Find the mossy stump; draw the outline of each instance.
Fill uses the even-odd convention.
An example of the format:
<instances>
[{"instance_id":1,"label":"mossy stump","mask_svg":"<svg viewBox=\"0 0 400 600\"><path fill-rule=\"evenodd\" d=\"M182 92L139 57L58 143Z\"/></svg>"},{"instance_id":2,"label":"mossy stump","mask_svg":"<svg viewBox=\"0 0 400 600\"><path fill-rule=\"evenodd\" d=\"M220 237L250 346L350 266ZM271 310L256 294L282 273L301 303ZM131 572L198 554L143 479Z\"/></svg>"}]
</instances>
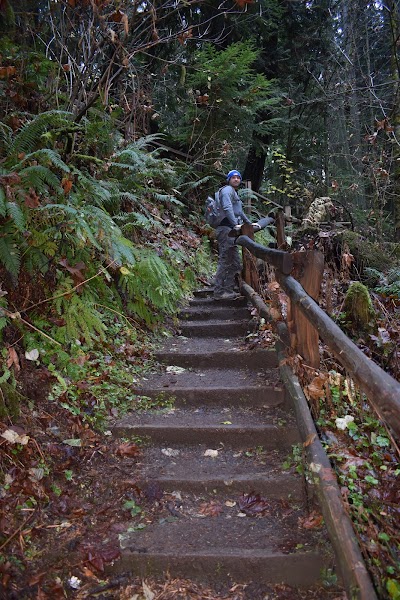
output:
<instances>
[{"instance_id":1,"label":"mossy stump","mask_svg":"<svg viewBox=\"0 0 400 600\"><path fill-rule=\"evenodd\" d=\"M346 322L353 331L365 331L372 328L375 320L375 313L369 293L368 288L360 282L353 282L349 287L344 300L343 311Z\"/></svg>"}]
</instances>

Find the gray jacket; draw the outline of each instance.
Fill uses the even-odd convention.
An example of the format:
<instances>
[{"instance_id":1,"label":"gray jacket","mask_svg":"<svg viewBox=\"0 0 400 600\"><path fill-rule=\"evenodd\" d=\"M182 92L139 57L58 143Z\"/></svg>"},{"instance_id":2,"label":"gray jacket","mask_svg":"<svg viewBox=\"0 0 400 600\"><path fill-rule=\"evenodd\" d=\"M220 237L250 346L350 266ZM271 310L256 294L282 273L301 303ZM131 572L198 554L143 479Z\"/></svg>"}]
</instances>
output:
<instances>
[{"instance_id":1,"label":"gray jacket","mask_svg":"<svg viewBox=\"0 0 400 600\"><path fill-rule=\"evenodd\" d=\"M237 193L233 187L229 185L225 185L220 191L220 202L222 210L225 215L219 226L226 226L233 227L236 225L244 223L252 223L243 212L242 203Z\"/></svg>"}]
</instances>

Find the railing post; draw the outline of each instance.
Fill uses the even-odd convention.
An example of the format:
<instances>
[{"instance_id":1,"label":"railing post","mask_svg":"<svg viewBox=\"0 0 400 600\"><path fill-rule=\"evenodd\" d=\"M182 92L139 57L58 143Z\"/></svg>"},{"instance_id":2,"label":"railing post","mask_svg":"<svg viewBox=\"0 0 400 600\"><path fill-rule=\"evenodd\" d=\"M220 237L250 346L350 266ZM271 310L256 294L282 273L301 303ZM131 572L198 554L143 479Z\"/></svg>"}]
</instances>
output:
<instances>
[{"instance_id":1,"label":"railing post","mask_svg":"<svg viewBox=\"0 0 400 600\"><path fill-rule=\"evenodd\" d=\"M245 282L249 285L257 292L261 291L260 290L259 278L256 265L257 258L252 255L250 251L244 247L242 248L243 266L242 277ZM243 235L245 235L254 241L254 232L252 224L243 224L241 231Z\"/></svg>"},{"instance_id":2,"label":"railing post","mask_svg":"<svg viewBox=\"0 0 400 600\"><path fill-rule=\"evenodd\" d=\"M319 344L319 336L318 332L295 304L289 301L288 313L287 318L292 348L305 359L308 365L316 369L320 367ZM306 292L316 301L318 300L324 269L324 256L321 252L314 250L304 252L299 252L293 253L294 263L294 272L293 276L299 281Z\"/></svg>"},{"instance_id":3,"label":"railing post","mask_svg":"<svg viewBox=\"0 0 400 600\"><path fill-rule=\"evenodd\" d=\"M276 230L277 248L281 250L286 250L285 222L285 216L282 210L278 210L275 222Z\"/></svg>"}]
</instances>

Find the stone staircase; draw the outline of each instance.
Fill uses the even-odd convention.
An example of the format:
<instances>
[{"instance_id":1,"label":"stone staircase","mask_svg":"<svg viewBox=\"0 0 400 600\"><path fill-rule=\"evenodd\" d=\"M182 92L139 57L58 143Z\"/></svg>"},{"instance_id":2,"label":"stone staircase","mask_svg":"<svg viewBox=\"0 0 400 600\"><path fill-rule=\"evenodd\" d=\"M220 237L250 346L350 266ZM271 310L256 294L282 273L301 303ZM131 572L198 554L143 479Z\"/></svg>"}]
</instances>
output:
<instances>
[{"instance_id":1,"label":"stone staircase","mask_svg":"<svg viewBox=\"0 0 400 600\"><path fill-rule=\"evenodd\" d=\"M113 434L121 437L146 439L147 443L138 464L138 486L153 493L167 509L168 516L151 521L142 528L129 527L121 537L121 558L113 568L119 572L131 572L141 577L168 574L215 584L245 582L253 586L249 599L263 599L262 585L284 584L305 590L320 590L314 598L332 598L331 593L321 587L321 573L334 565L325 527L310 527L310 510L305 480L295 469L284 470L282 465L300 439L292 409L280 382L275 351L266 349L247 350L244 338L254 325L244 299L214 302L208 291L198 293L181 315L181 335L170 339L156 355L164 367L146 378L135 390L137 394L167 404L165 408L136 412L114 425Z\"/></svg>"}]
</instances>

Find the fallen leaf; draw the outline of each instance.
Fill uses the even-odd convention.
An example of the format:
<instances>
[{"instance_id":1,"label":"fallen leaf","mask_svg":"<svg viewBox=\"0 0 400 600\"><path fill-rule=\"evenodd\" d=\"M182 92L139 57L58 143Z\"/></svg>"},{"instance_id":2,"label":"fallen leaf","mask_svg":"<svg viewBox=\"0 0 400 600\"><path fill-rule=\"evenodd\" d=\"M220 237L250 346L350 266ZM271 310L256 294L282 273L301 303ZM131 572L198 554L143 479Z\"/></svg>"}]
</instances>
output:
<instances>
[{"instance_id":1,"label":"fallen leaf","mask_svg":"<svg viewBox=\"0 0 400 600\"><path fill-rule=\"evenodd\" d=\"M69 439L63 440L63 443L70 446L75 447L80 447L82 446L82 442L81 439L77 438L71 438L73 439Z\"/></svg>"},{"instance_id":2,"label":"fallen leaf","mask_svg":"<svg viewBox=\"0 0 400 600\"><path fill-rule=\"evenodd\" d=\"M207 503L202 503L200 507L199 512L201 515L208 516L212 517L219 516L223 510L222 506L219 502L215 501L212 500L211 502Z\"/></svg>"},{"instance_id":3,"label":"fallen leaf","mask_svg":"<svg viewBox=\"0 0 400 600\"><path fill-rule=\"evenodd\" d=\"M9 347L8 350L8 355L6 363L7 367L9 368L14 365L16 371L19 372L20 370L20 365L18 356L16 351L13 347Z\"/></svg>"},{"instance_id":4,"label":"fallen leaf","mask_svg":"<svg viewBox=\"0 0 400 600\"><path fill-rule=\"evenodd\" d=\"M304 447L306 447L310 446L317 437L317 434L315 433L313 433L308 435L306 440L303 444Z\"/></svg>"},{"instance_id":5,"label":"fallen leaf","mask_svg":"<svg viewBox=\"0 0 400 600\"><path fill-rule=\"evenodd\" d=\"M161 452L166 456L171 457L175 457L179 455L179 450L170 448L165 448L167 449L161 449Z\"/></svg>"},{"instance_id":6,"label":"fallen leaf","mask_svg":"<svg viewBox=\"0 0 400 600\"><path fill-rule=\"evenodd\" d=\"M261 514L269 509L269 505L267 500L258 494L252 492L248 494L244 494L239 498L238 502L238 506L241 512L242 512L249 516L253 516L257 514Z\"/></svg>"},{"instance_id":7,"label":"fallen leaf","mask_svg":"<svg viewBox=\"0 0 400 600\"><path fill-rule=\"evenodd\" d=\"M136 443L124 442L126 443L121 443L118 447L116 451L117 456L128 457L134 457L140 455L140 450Z\"/></svg>"},{"instance_id":8,"label":"fallen leaf","mask_svg":"<svg viewBox=\"0 0 400 600\"><path fill-rule=\"evenodd\" d=\"M229 500L225 502L225 504L226 506L231 508L232 507L236 506L236 502L234 501L229 501Z\"/></svg>"},{"instance_id":9,"label":"fallen leaf","mask_svg":"<svg viewBox=\"0 0 400 600\"><path fill-rule=\"evenodd\" d=\"M322 523L323 523L323 519L322 515L317 513L314 511L306 518L299 518L299 523L303 528L308 529L313 529L321 527Z\"/></svg>"},{"instance_id":10,"label":"fallen leaf","mask_svg":"<svg viewBox=\"0 0 400 600\"><path fill-rule=\"evenodd\" d=\"M33 349L29 351L26 351L25 354L25 358L28 360L32 361L36 361L39 357L39 352L37 349Z\"/></svg>"},{"instance_id":11,"label":"fallen leaf","mask_svg":"<svg viewBox=\"0 0 400 600\"><path fill-rule=\"evenodd\" d=\"M143 580L142 584L145 600L154 600L155 596L155 595Z\"/></svg>"},{"instance_id":12,"label":"fallen leaf","mask_svg":"<svg viewBox=\"0 0 400 600\"><path fill-rule=\"evenodd\" d=\"M186 369L182 367L176 366L171 365L166 367L166 371L167 373L180 374L184 372L185 372Z\"/></svg>"},{"instance_id":13,"label":"fallen leaf","mask_svg":"<svg viewBox=\"0 0 400 600\"><path fill-rule=\"evenodd\" d=\"M2 433L1 436L2 437L8 441L8 442L13 444L17 443L22 445L26 445L29 441L30 437L27 435L23 434L21 435L14 430L12 429L8 429Z\"/></svg>"},{"instance_id":14,"label":"fallen leaf","mask_svg":"<svg viewBox=\"0 0 400 600\"><path fill-rule=\"evenodd\" d=\"M208 449L204 452L204 456L209 457L210 457L214 458L218 456L218 450Z\"/></svg>"}]
</instances>

